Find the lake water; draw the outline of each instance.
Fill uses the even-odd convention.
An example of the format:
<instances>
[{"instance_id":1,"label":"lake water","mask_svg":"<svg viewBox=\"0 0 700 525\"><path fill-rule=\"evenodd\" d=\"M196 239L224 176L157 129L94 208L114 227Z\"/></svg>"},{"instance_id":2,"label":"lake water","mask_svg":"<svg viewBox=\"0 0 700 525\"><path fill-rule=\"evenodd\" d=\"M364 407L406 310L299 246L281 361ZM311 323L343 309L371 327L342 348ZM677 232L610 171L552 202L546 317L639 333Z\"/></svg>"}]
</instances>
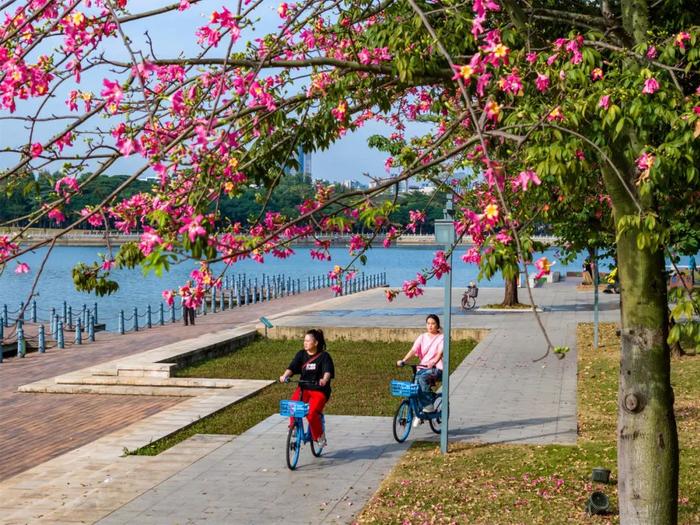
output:
<instances>
[{"instance_id":1,"label":"lake water","mask_svg":"<svg viewBox=\"0 0 700 525\"><path fill-rule=\"evenodd\" d=\"M144 312L149 303L155 312L162 301L161 293L164 289L175 288L184 282L195 266L190 263L175 266L161 278L151 274L144 276L141 270L120 270L112 273L120 285L119 291L109 296L100 298L76 291L72 283L71 269L78 262L92 263L103 249L91 247L55 247L36 288L39 317L46 319L51 306L61 311L63 300L67 301L75 311L82 309L82 304L98 302L100 322L106 322L108 329L116 329L119 309L124 309L126 315L130 316L134 306L138 306L140 312ZM319 261L311 259L308 248L298 247L295 256L283 260L268 257L263 265L250 260L240 261L229 269L228 275L245 274L247 278L280 275L301 279L302 289L306 287L307 277L319 276L328 273L334 265L347 263L351 260L346 248L331 248L332 261ZM406 280L415 278L415 273L430 266L435 247L396 247L387 249L376 248L369 251L367 264L359 269L368 274L386 272L389 286L398 287ZM13 273L14 263L10 264L8 268L0 277L0 308L7 303L9 310L16 310L21 301L27 301L34 278L45 253L43 249L23 256L22 260L30 265L32 270L29 274L18 275ZM464 248L456 251L453 286L462 287L472 280L477 281L478 270L475 265L463 263L458 257L464 253ZM567 271L580 271L584 258L582 254L568 266L558 262L553 269L563 273ZM481 287L504 286L500 274L491 281L479 281ZM544 253L551 259L556 259L556 250L552 249ZM441 286L441 281L431 281L428 286ZM223 265L214 265L215 270L223 269ZM680 264L688 264L685 257ZM600 269L607 269L603 263Z\"/></svg>"}]
</instances>

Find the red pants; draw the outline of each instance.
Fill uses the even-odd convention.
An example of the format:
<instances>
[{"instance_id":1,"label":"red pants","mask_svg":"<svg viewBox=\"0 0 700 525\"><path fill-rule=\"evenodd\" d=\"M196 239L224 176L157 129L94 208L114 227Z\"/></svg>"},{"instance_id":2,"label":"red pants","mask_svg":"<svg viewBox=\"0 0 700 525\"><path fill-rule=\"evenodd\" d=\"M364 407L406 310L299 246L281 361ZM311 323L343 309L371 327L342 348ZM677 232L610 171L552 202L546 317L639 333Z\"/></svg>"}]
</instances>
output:
<instances>
[{"instance_id":1,"label":"red pants","mask_svg":"<svg viewBox=\"0 0 700 525\"><path fill-rule=\"evenodd\" d=\"M323 429L321 421L321 415L327 400L324 392L304 389L302 401L309 404L309 412L307 416L307 419L310 426L312 438L316 441L323 432ZM296 401L300 401L301 390L298 386L291 399ZM290 425L294 423L294 418L290 418Z\"/></svg>"}]
</instances>

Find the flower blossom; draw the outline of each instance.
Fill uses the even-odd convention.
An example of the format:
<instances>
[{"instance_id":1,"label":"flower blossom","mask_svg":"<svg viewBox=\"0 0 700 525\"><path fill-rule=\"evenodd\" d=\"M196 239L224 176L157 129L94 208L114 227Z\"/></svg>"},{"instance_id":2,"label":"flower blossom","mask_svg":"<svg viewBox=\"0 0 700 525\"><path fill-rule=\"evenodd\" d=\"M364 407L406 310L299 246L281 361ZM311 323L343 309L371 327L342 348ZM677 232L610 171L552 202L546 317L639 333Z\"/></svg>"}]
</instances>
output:
<instances>
[{"instance_id":1,"label":"flower blossom","mask_svg":"<svg viewBox=\"0 0 700 525\"><path fill-rule=\"evenodd\" d=\"M678 46L680 49L685 50L685 42L691 39L691 35L689 33L685 32L681 32L676 35L676 36L674 40L674 45Z\"/></svg>"},{"instance_id":2,"label":"flower blossom","mask_svg":"<svg viewBox=\"0 0 700 525\"><path fill-rule=\"evenodd\" d=\"M646 152L636 159L636 164L637 168L641 171L646 171L650 169L653 165L656 157L652 154Z\"/></svg>"},{"instance_id":3,"label":"flower blossom","mask_svg":"<svg viewBox=\"0 0 700 525\"><path fill-rule=\"evenodd\" d=\"M514 192L519 186L522 191L526 191L530 182L538 186L541 184L541 181L533 170L526 170L519 173L518 177L515 178L511 183Z\"/></svg>"},{"instance_id":4,"label":"flower blossom","mask_svg":"<svg viewBox=\"0 0 700 525\"><path fill-rule=\"evenodd\" d=\"M591 73L591 77L593 81L595 81L602 80L604 75L603 76L603 72L601 68L597 67L598 68L593 69Z\"/></svg>"},{"instance_id":5,"label":"flower blossom","mask_svg":"<svg viewBox=\"0 0 700 525\"><path fill-rule=\"evenodd\" d=\"M549 88L550 84L550 80L548 76L544 74L540 74L538 73L536 78L535 83L537 90L541 92L545 92Z\"/></svg>"},{"instance_id":6,"label":"flower blossom","mask_svg":"<svg viewBox=\"0 0 700 525\"><path fill-rule=\"evenodd\" d=\"M503 107L493 100L489 100L486 104L484 108L486 115L487 119L497 122L499 121L501 114L501 108Z\"/></svg>"},{"instance_id":7,"label":"flower blossom","mask_svg":"<svg viewBox=\"0 0 700 525\"><path fill-rule=\"evenodd\" d=\"M444 274L449 273L450 267L445 257L444 251L440 250L436 252L432 262L432 267L434 274L437 279L440 279Z\"/></svg>"},{"instance_id":8,"label":"flower blossom","mask_svg":"<svg viewBox=\"0 0 700 525\"><path fill-rule=\"evenodd\" d=\"M658 82L653 76L644 82L644 86L641 93L648 94L654 94L660 87Z\"/></svg>"},{"instance_id":9,"label":"flower blossom","mask_svg":"<svg viewBox=\"0 0 700 525\"><path fill-rule=\"evenodd\" d=\"M30 270L30 266L29 268L28 264L22 262L18 262L16 267L14 271L14 273L19 274L24 274L29 272Z\"/></svg>"},{"instance_id":10,"label":"flower blossom","mask_svg":"<svg viewBox=\"0 0 700 525\"><path fill-rule=\"evenodd\" d=\"M551 122L554 121L561 121L565 120L565 119L564 115L559 106L556 106L547 116L547 121Z\"/></svg>"},{"instance_id":11,"label":"flower blossom","mask_svg":"<svg viewBox=\"0 0 700 525\"><path fill-rule=\"evenodd\" d=\"M498 218L499 214L499 210L497 205L493 203L487 205L484 209L484 216L489 220L493 220Z\"/></svg>"},{"instance_id":12,"label":"flower blossom","mask_svg":"<svg viewBox=\"0 0 700 525\"><path fill-rule=\"evenodd\" d=\"M30 152L32 158L35 158L39 156L43 151L43 147L41 143L38 142L31 145Z\"/></svg>"},{"instance_id":13,"label":"flower blossom","mask_svg":"<svg viewBox=\"0 0 700 525\"><path fill-rule=\"evenodd\" d=\"M610 95L604 95L603 97L602 95L598 103L598 107L600 107L607 110L609 108L610 102Z\"/></svg>"}]
</instances>

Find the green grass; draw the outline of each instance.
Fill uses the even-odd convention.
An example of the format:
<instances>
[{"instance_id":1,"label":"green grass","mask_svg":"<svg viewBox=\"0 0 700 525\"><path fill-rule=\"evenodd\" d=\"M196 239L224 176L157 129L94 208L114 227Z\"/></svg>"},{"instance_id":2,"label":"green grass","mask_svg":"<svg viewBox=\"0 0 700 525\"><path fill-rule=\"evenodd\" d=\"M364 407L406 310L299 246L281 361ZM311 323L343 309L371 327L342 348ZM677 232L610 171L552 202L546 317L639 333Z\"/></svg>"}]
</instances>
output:
<instances>
[{"instance_id":1,"label":"green grass","mask_svg":"<svg viewBox=\"0 0 700 525\"><path fill-rule=\"evenodd\" d=\"M392 343L357 341L336 341L329 344L329 350L335 363L336 377L332 384L333 394L324 412L327 414L393 416L397 406L397 400L389 394L389 383L392 378L410 380L410 368L397 370L395 364L408 350L410 343ZM188 427L170 436L134 451L138 455L155 455L195 434L240 434L278 411L279 401L291 396L295 386L276 383L253 396L203 419ZM182 377L232 378L237 379L277 379L283 372L296 352L302 347L299 341L274 340L259 340L232 354L179 370L175 375ZM476 345L474 340L452 341L450 367L453 371Z\"/></svg>"},{"instance_id":2,"label":"green grass","mask_svg":"<svg viewBox=\"0 0 700 525\"><path fill-rule=\"evenodd\" d=\"M485 524L617 524L616 459L616 403L619 360L619 341L615 333L615 324L602 325L600 352L592 349L592 325L580 325L578 333L578 420L580 435L576 446L534 446L457 444L451 446L449 455L443 457L434 444L420 443L413 446L385 481L358 518L358 524L431 524L454 523ZM676 400L675 407L681 451L680 471L679 524L700 523L700 358L684 357L672 361L672 379ZM589 494L596 489L603 490L610 498L612 515L587 517L583 509ZM612 471L612 485L599 485L590 481L591 468L602 465Z\"/></svg>"}]
</instances>

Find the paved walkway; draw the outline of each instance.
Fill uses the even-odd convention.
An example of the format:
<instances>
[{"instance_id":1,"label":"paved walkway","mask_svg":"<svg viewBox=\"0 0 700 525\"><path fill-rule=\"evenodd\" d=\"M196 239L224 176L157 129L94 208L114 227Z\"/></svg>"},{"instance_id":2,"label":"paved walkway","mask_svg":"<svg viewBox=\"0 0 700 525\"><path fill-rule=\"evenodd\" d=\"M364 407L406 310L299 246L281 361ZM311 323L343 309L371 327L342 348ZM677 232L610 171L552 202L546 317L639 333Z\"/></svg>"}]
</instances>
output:
<instances>
[{"instance_id":1,"label":"paved walkway","mask_svg":"<svg viewBox=\"0 0 700 525\"><path fill-rule=\"evenodd\" d=\"M100 524L151 524L348 523L360 510L407 446L394 443L390 418L328 417L330 446L327 455L319 460L311 457L308 449L303 450L299 470L289 473L284 464L284 419L274 415L252 429L232 440L104 518ZM484 327L492 330L452 375L450 439L519 443L574 443L576 438L576 367L575 324L592 319L591 293L578 293L568 282L535 290L535 302L547 310L542 315L554 344L571 346L571 353L562 361L551 355L539 362L532 362L544 352L544 344L531 313L457 312L452 321L456 327ZM274 324L292 326L345 326L360 329L378 326L422 326L426 313L441 311L442 290L432 288L422 297L411 301L400 299L388 306L381 291L372 291L311 306L306 311L276 319ZM618 320L617 296L602 296L601 321ZM498 303L502 290L481 289L480 303ZM424 425L412 433L409 439L436 439Z\"/></svg>"},{"instance_id":2,"label":"paved walkway","mask_svg":"<svg viewBox=\"0 0 700 525\"><path fill-rule=\"evenodd\" d=\"M17 393L19 386L103 363L117 358L135 354L171 343L221 330L254 322L260 317L292 310L329 297L331 293L329 289L324 289L198 317L196 326L185 327L182 322L123 335L104 332L97 333L97 342L80 346L72 345L63 350L52 349L43 354L30 353L24 359L10 358L0 364L0 475L2 480L122 428L180 402L182 398L79 395L50 395Z\"/></svg>"}]
</instances>

